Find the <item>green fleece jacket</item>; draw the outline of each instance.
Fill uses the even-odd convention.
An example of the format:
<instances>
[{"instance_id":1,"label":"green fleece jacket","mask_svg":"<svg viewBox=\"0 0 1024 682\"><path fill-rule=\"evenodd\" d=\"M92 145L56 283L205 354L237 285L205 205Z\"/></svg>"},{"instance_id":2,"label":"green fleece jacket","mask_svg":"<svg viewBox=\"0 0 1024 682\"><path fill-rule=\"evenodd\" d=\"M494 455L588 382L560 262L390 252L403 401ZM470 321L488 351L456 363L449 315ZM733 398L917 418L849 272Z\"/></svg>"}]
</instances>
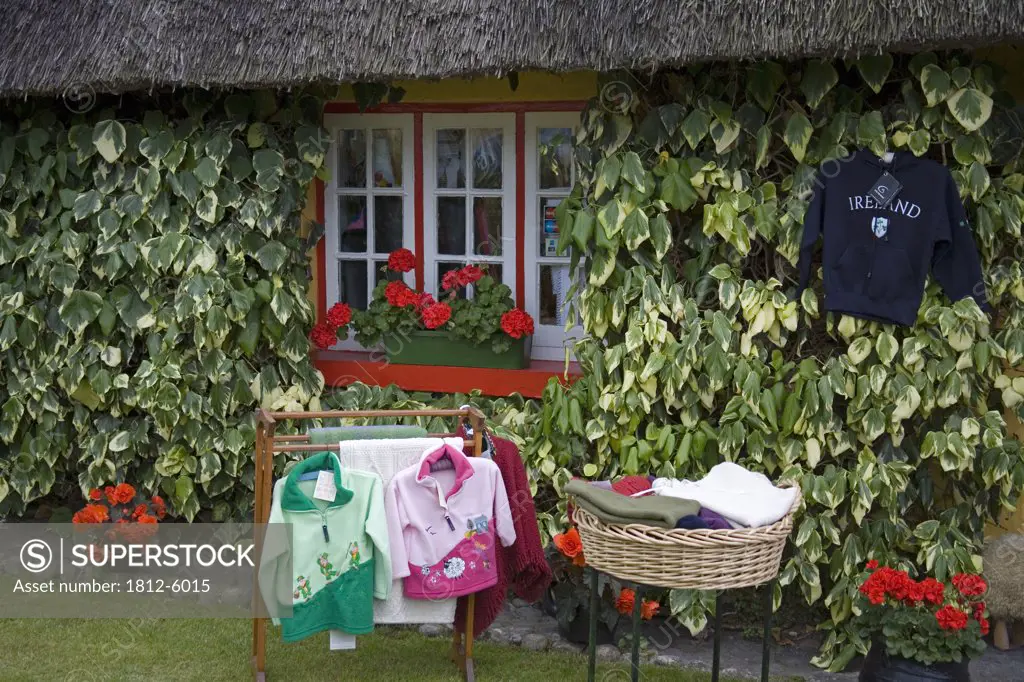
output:
<instances>
[{"instance_id":1,"label":"green fleece jacket","mask_svg":"<svg viewBox=\"0 0 1024 682\"><path fill-rule=\"evenodd\" d=\"M654 526L668 529L675 528L678 520L684 516L697 514L700 510L700 504L694 501L672 497L651 495L639 497L631 497L595 486L586 481L573 479L564 488L565 494L575 497L575 504L593 514L604 523L613 524L640 524Z\"/></svg>"},{"instance_id":2,"label":"green fleece jacket","mask_svg":"<svg viewBox=\"0 0 1024 682\"><path fill-rule=\"evenodd\" d=\"M366 634L373 630L373 598L387 599L392 580L387 527L384 514L383 485L375 474L345 469L343 478L340 461L335 453L321 452L297 463L286 476L275 483L269 524L288 524L269 529L260 559L259 576L260 591L275 624L281 624L284 641L297 641L322 630L337 629L352 634ZM299 480L304 472L331 471L336 489L335 499L329 502L312 496L317 480Z\"/></svg>"}]
</instances>

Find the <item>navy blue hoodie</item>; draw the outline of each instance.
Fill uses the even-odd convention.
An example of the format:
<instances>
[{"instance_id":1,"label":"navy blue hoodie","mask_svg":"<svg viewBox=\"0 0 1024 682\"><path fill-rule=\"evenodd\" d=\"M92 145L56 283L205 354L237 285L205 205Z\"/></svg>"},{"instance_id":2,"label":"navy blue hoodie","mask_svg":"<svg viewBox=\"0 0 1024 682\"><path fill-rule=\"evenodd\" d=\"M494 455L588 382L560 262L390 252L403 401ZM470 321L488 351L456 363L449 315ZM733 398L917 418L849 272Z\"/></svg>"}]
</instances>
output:
<instances>
[{"instance_id":1,"label":"navy blue hoodie","mask_svg":"<svg viewBox=\"0 0 1024 682\"><path fill-rule=\"evenodd\" d=\"M972 295L982 308L988 310L978 253L954 179L943 165L907 152L896 152L889 163L863 148L847 158L823 164L805 219L800 256L800 292L808 286L813 250L819 236L823 236L823 270L826 310L884 322L910 326L915 325L927 274L931 273L952 301ZM883 210L868 193L885 170L903 185L896 198Z\"/></svg>"}]
</instances>

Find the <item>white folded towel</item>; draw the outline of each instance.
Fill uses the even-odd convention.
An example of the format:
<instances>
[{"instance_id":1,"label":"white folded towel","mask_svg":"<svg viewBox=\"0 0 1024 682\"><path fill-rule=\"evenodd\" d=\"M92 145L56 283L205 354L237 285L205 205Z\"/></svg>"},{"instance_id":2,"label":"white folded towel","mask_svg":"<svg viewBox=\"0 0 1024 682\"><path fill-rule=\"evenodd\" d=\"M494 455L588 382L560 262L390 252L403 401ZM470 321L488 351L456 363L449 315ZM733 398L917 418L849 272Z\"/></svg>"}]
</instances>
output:
<instances>
[{"instance_id":1,"label":"white folded towel","mask_svg":"<svg viewBox=\"0 0 1024 682\"><path fill-rule=\"evenodd\" d=\"M463 451L463 440L459 438L402 438L341 441L339 457L343 467L373 473L380 476L385 489L395 474L408 467L417 465L425 450L439 448L444 443ZM403 579L395 579L393 583L387 600L374 599L374 622L380 624L413 623L443 623L450 624L454 622L457 599L433 600L408 599L404 596Z\"/></svg>"},{"instance_id":2,"label":"white folded towel","mask_svg":"<svg viewBox=\"0 0 1024 682\"><path fill-rule=\"evenodd\" d=\"M701 506L719 514L729 520L747 527L753 527L769 525L782 519L790 509L800 490L798 485L786 489L777 487L763 474L749 471L736 463L724 462L713 467L705 477L697 482L659 477L653 482L652 487L656 494L688 499L698 502Z\"/></svg>"}]
</instances>

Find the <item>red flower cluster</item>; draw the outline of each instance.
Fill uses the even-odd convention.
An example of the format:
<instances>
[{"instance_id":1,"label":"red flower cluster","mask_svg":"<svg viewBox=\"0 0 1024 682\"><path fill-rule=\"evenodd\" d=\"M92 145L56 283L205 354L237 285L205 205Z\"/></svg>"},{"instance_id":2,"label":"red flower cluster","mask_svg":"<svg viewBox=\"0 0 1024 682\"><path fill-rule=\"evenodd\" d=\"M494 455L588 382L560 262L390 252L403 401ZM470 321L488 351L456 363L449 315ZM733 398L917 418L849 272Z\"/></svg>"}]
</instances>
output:
<instances>
[{"instance_id":1,"label":"red flower cluster","mask_svg":"<svg viewBox=\"0 0 1024 682\"><path fill-rule=\"evenodd\" d=\"M85 507L74 514L72 519L73 523L82 524L102 523L113 520L117 524L125 524L133 522L148 524L156 524L167 515L166 505L163 499L155 494L148 502L135 503L136 489L130 484L122 483L115 486L107 486L101 490L97 488L89 491L87 496L90 501Z\"/></svg>"},{"instance_id":2,"label":"red flower cluster","mask_svg":"<svg viewBox=\"0 0 1024 682\"><path fill-rule=\"evenodd\" d=\"M627 588L623 588L616 600L615 606L618 612L623 615L631 614L634 608L636 596L634 590ZM652 600L643 599L640 606L641 616L644 620L650 620L656 615L660 607L660 603L656 601Z\"/></svg>"},{"instance_id":3,"label":"red flower cluster","mask_svg":"<svg viewBox=\"0 0 1024 682\"><path fill-rule=\"evenodd\" d=\"M352 313L350 306L344 303L335 303L328 311L326 317L327 323L336 329L346 325L351 321Z\"/></svg>"},{"instance_id":4,"label":"red flower cluster","mask_svg":"<svg viewBox=\"0 0 1024 682\"><path fill-rule=\"evenodd\" d=\"M424 325L427 329L436 329L448 322L452 315L451 307L445 303L433 303L422 308L422 318Z\"/></svg>"},{"instance_id":5,"label":"red flower cluster","mask_svg":"<svg viewBox=\"0 0 1024 682\"><path fill-rule=\"evenodd\" d=\"M385 296L388 302L391 306L398 307L415 306L420 302L421 295L413 291L403 281L392 281L387 284L385 288Z\"/></svg>"},{"instance_id":6,"label":"red flower cluster","mask_svg":"<svg viewBox=\"0 0 1024 682\"><path fill-rule=\"evenodd\" d=\"M416 307L417 311L422 313L423 309L435 303L436 302L434 298L431 294L427 293L421 293L418 302L416 303Z\"/></svg>"},{"instance_id":7,"label":"red flower cluster","mask_svg":"<svg viewBox=\"0 0 1024 682\"><path fill-rule=\"evenodd\" d=\"M968 617L966 613L952 605L945 605L936 612L935 616L941 628L945 630L960 630L965 628L968 623Z\"/></svg>"},{"instance_id":8,"label":"red flower cluster","mask_svg":"<svg viewBox=\"0 0 1024 682\"><path fill-rule=\"evenodd\" d=\"M876 605L882 604L887 597L912 605L920 603L939 604L943 601L945 588L944 584L932 578L926 578L919 582L913 580L906 572L883 566L872 573L859 588L860 593L867 597L870 603Z\"/></svg>"},{"instance_id":9,"label":"red flower cluster","mask_svg":"<svg viewBox=\"0 0 1024 682\"><path fill-rule=\"evenodd\" d=\"M104 491L107 500L110 505L122 504L128 504L133 500L136 494L134 487L126 483L122 483L115 486L105 486ZM92 494L90 491L90 498L92 498Z\"/></svg>"},{"instance_id":10,"label":"red flower cluster","mask_svg":"<svg viewBox=\"0 0 1024 682\"><path fill-rule=\"evenodd\" d=\"M322 350L330 348L337 340L337 333L336 328L327 323L317 323L312 329L309 336L312 343L318 348Z\"/></svg>"},{"instance_id":11,"label":"red flower cluster","mask_svg":"<svg viewBox=\"0 0 1024 682\"><path fill-rule=\"evenodd\" d=\"M528 336L534 334L534 322L531 316L520 308L515 308L503 314L500 321L501 328L512 338L518 339L524 336Z\"/></svg>"},{"instance_id":12,"label":"red flower cluster","mask_svg":"<svg viewBox=\"0 0 1024 682\"><path fill-rule=\"evenodd\" d=\"M101 504L87 504L84 508L73 515L72 522L78 524L87 524L102 523L109 519L109 513L107 507Z\"/></svg>"},{"instance_id":13,"label":"red flower cluster","mask_svg":"<svg viewBox=\"0 0 1024 682\"><path fill-rule=\"evenodd\" d=\"M448 291L463 287L478 281L483 277L484 273L480 267L473 265L468 265L459 270L450 271L446 272L442 279L442 289Z\"/></svg>"},{"instance_id":14,"label":"red flower cluster","mask_svg":"<svg viewBox=\"0 0 1024 682\"><path fill-rule=\"evenodd\" d=\"M966 597L980 596L985 593L987 589L987 585L984 579L977 575L961 573L953 576L952 581L954 585L961 594Z\"/></svg>"},{"instance_id":15,"label":"red flower cluster","mask_svg":"<svg viewBox=\"0 0 1024 682\"><path fill-rule=\"evenodd\" d=\"M415 256L411 250L404 248L400 248L390 253L388 258L387 265L388 269L395 272L409 272L415 268Z\"/></svg>"}]
</instances>

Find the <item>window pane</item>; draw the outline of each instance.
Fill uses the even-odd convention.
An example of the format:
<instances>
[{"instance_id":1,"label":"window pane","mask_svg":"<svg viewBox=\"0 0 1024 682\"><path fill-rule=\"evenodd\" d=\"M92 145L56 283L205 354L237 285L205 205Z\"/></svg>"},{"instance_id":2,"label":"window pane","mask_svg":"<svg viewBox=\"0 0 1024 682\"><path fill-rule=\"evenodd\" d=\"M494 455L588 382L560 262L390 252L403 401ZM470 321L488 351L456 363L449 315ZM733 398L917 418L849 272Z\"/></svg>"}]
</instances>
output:
<instances>
[{"instance_id":1,"label":"window pane","mask_svg":"<svg viewBox=\"0 0 1024 682\"><path fill-rule=\"evenodd\" d=\"M572 150L572 130L568 128L541 128L538 132L538 156L540 167L540 188L545 189L571 187Z\"/></svg>"},{"instance_id":2,"label":"window pane","mask_svg":"<svg viewBox=\"0 0 1024 682\"><path fill-rule=\"evenodd\" d=\"M355 261L339 260L338 264L339 276L339 301L349 304L353 309L367 309L367 263L363 261Z\"/></svg>"},{"instance_id":3,"label":"window pane","mask_svg":"<svg viewBox=\"0 0 1024 682\"><path fill-rule=\"evenodd\" d=\"M375 196L374 201L374 248L376 253L389 253L394 250L402 247L403 239L403 198L398 196Z\"/></svg>"},{"instance_id":4,"label":"window pane","mask_svg":"<svg viewBox=\"0 0 1024 682\"><path fill-rule=\"evenodd\" d=\"M566 301L571 284L570 267L567 263L563 265L540 265L540 324L547 325L564 325L567 317Z\"/></svg>"},{"instance_id":5,"label":"window pane","mask_svg":"<svg viewBox=\"0 0 1024 682\"><path fill-rule=\"evenodd\" d=\"M466 187L464 154L465 146L466 131L459 129L446 129L437 131L436 135L437 165L436 169L437 187L453 189Z\"/></svg>"},{"instance_id":6,"label":"window pane","mask_svg":"<svg viewBox=\"0 0 1024 682\"><path fill-rule=\"evenodd\" d=\"M387 129L385 130L374 130L372 134L372 141L373 185L377 187L402 187L402 131L398 129Z\"/></svg>"},{"instance_id":7,"label":"window pane","mask_svg":"<svg viewBox=\"0 0 1024 682\"><path fill-rule=\"evenodd\" d=\"M339 204L340 252L366 252L367 247L366 224L366 196L359 196L350 195L339 197Z\"/></svg>"},{"instance_id":8,"label":"window pane","mask_svg":"<svg viewBox=\"0 0 1024 682\"><path fill-rule=\"evenodd\" d=\"M373 273L373 279L374 287L380 282L385 280L392 281L402 280L402 273L398 272L394 272L387 269L387 260L380 260L378 261L372 261Z\"/></svg>"},{"instance_id":9,"label":"window pane","mask_svg":"<svg viewBox=\"0 0 1024 682\"><path fill-rule=\"evenodd\" d=\"M559 238L559 229L556 221L555 212L557 207L561 202L562 198L541 197L540 202L540 209L539 214L541 218L538 228L540 232L539 239L540 256L551 257L557 256L557 246Z\"/></svg>"},{"instance_id":10,"label":"window pane","mask_svg":"<svg viewBox=\"0 0 1024 682\"><path fill-rule=\"evenodd\" d=\"M366 147L365 134L363 130L341 130L338 136L338 187L366 187Z\"/></svg>"},{"instance_id":11,"label":"window pane","mask_svg":"<svg viewBox=\"0 0 1024 682\"><path fill-rule=\"evenodd\" d=\"M473 187L483 189L500 189L502 185L502 147L503 135L501 129L477 129L472 131L473 179Z\"/></svg>"},{"instance_id":12,"label":"window pane","mask_svg":"<svg viewBox=\"0 0 1024 682\"><path fill-rule=\"evenodd\" d=\"M474 201L473 236L474 247L473 254L487 256L500 256L502 252L502 197L475 197Z\"/></svg>"},{"instance_id":13,"label":"window pane","mask_svg":"<svg viewBox=\"0 0 1024 682\"><path fill-rule=\"evenodd\" d=\"M438 253L453 255L466 255L466 199L462 197L437 197L437 235Z\"/></svg>"},{"instance_id":14,"label":"window pane","mask_svg":"<svg viewBox=\"0 0 1024 682\"><path fill-rule=\"evenodd\" d=\"M496 263L478 263L478 265L485 270L485 273L489 275L499 284L503 283L503 265Z\"/></svg>"}]
</instances>

